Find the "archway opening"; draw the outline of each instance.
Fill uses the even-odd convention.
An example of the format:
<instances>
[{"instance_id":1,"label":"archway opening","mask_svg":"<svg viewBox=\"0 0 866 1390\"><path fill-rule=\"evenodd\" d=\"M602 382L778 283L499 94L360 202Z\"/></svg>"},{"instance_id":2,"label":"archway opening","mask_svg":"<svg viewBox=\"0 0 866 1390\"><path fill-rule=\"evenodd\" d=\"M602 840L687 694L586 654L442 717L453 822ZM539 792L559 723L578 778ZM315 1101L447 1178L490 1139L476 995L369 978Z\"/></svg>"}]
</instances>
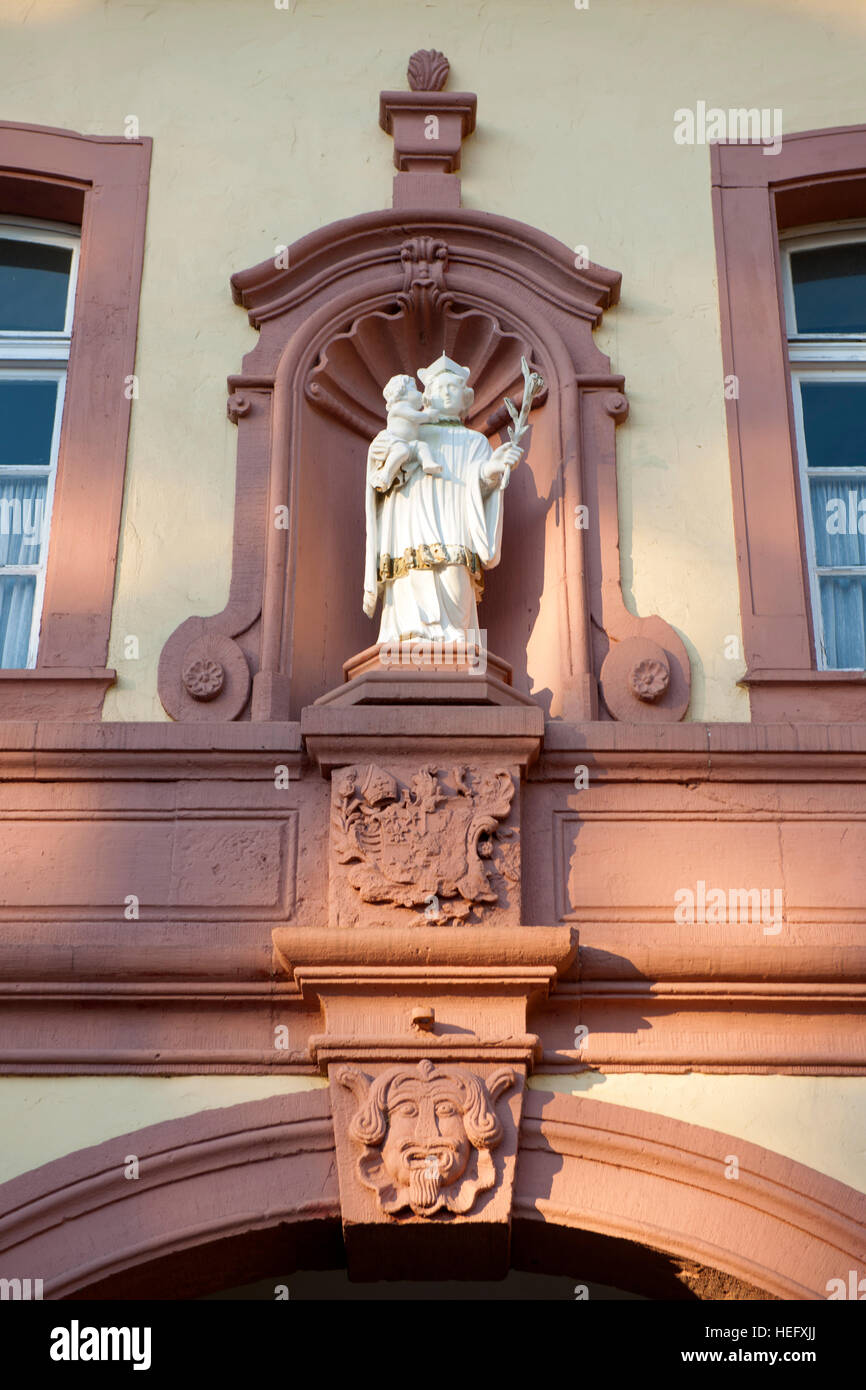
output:
<instances>
[{"instance_id":1,"label":"archway opening","mask_svg":"<svg viewBox=\"0 0 866 1390\"><path fill-rule=\"evenodd\" d=\"M771 1296L722 1272L633 1242L602 1234L531 1220L515 1220L512 1232L511 1268L502 1280L399 1280L353 1281L347 1270L340 1223L334 1219L279 1224L192 1247L118 1272L70 1295L68 1301L104 1299L174 1301L209 1299L330 1301L353 1298L411 1301L504 1299L569 1301L766 1299Z\"/></svg>"}]
</instances>

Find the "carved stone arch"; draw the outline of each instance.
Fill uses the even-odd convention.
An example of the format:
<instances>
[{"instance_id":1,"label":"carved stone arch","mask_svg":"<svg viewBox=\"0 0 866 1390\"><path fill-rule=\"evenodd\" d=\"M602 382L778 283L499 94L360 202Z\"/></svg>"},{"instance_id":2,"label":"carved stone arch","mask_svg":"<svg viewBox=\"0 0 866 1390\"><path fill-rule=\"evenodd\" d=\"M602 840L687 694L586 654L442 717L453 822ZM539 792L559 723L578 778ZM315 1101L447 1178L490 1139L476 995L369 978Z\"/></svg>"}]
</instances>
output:
<instances>
[{"instance_id":1,"label":"carved stone arch","mask_svg":"<svg viewBox=\"0 0 866 1390\"><path fill-rule=\"evenodd\" d=\"M504 548L511 560L490 575L480 618L490 647L513 666L515 688L538 701L550 718L681 719L688 701L689 665L680 637L660 618L638 619L626 611L620 587L614 432L627 413L622 377L613 375L591 336L604 308L616 302L620 276L595 265L577 269L570 250L532 227L498 216L457 208L444 211L370 213L320 229L288 249L286 269L270 261L233 277L233 293L261 334L240 375L230 378L229 412L239 431L232 585L226 610L210 618L188 618L167 641L160 664L160 695L175 719L288 719L340 682L346 657L370 645L377 631L361 611L364 462L370 431L385 424L381 389L395 370L413 371L451 343L464 354L479 394L474 427L500 432L507 417L494 398L517 390L520 354L539 367L550 388L533 415L529 463L514 472L505 513Z\"/></svg>"},{"instance_id":2,"label":"carved stone arch","mask_svg":"<svg viewBox=\"0 0 866 1390\"><path fill-rule=\"evenodd\" d=\"M315 1090L217 1109L159 1123L59 1159L0 1185L0 1272L19 1278L42 1278L46 1299L101 1297L108 1288L112 1297L189 1298L209 1289L203 1263L220 1269L220 1277L244 1282L245 1270L276 1247L291 1265L294 1255L319 1257L330 1247L338 1260L341 1243L331 1115L327 1091ZM124 1176L129 1154L138 1157L138 1176L130 1181Z\"/></svg>"},{"instance_id":3,"label":"carved stone arch","mask_svg":"<svg viewBox=\"0 0 866 1390\"><path fill-rule=\"evenodd\" d=\"M810 1300L827 1298L828 1282L861 1263L866 1240L866 1195L769 1149L717 1131L646 1111L539 1090L529 1090L524 1103L513 1211L516 1232L522 1230L516 1254L538 1243L539 1222L549 1231L568 1228L615 1243L606 1250L597 1240L584 1242L590 1258L594 1249L618 1261L617 1243L665 1253L679 1266L679 1279L701 1298L770 1298ZM568 1242L540 1238L540 1257L552 1271ZM611 1276L611 1266L591 1267L590 1275L605 1283ZM731 1177L730 1157L737 1159L737 1177Z\"/></svg>"},{"instance_id":4,"label":"carved stone arch","mask_svg":"<svg viewBox=\"0 0 866 1390\"><path fill-rule=\"evenodd\" d=\"M766 1149L656 1114L544 1091L529 1091L524 1108L514 1200L511 1267L583 1277L654 1297L824 1299L828 1281L861 1264L866 1224L865 1195ZM0 1185L0 1274L44 1281L45 1298L185 1298L303 1268L338 1268L343 1262L339 1194L328 1091L319 1090L234 1105L160 1123L64 1157ZM730 1182L724 1176L725 1155L737 1153L740 1177ZM139 1157L139 1177L126 1182L123 1169L131 1153ZM460 1277L460 1260L446 1266L442 1278Z\"/></svg>"}]
</instances>

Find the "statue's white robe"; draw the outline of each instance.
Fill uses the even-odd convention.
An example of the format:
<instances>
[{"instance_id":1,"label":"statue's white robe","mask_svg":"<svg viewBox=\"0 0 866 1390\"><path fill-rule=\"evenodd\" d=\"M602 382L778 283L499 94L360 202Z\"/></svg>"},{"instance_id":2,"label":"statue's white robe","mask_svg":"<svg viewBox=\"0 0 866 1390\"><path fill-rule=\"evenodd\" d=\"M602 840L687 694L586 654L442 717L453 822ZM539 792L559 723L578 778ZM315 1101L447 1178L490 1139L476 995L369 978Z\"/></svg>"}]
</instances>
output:
<instances>
[{"instance_id":1,"label":"statue's white robe","mask_svg":"<svg viewBox=\"0 0 866 1390\"><path fill-rule=\"evenodd\" d=\"M367 538L363 610L372 617L377 595L383 599L379 643L390 643L413 637L466 642L478 628L475 587L468 565L437 559L460 548L476 555L484 569L493 568L500 560L503 507L501 486L483 483L479 472L493 451L484 435L457 424L422 426L419 432L443 470L440 476L425 475L418 464L408 464L408 476L400 486L401 469L396 482L368 456L366 503ZM388 557L406 572L387 580L380 579L382 557ZM429 549L419 556L421 546Z\"/></svg>"}]
</instances>

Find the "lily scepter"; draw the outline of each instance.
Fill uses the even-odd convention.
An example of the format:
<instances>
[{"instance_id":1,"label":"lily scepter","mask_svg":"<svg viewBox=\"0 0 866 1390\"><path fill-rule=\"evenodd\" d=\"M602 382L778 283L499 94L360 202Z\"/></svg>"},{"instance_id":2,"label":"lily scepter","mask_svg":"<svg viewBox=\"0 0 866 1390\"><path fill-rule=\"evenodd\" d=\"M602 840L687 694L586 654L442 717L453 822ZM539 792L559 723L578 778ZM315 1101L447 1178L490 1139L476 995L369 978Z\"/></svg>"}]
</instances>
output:
<instances>
[{"instance_id":1,"label":"lily scepter","mask_svg":"<svg viewBox=\"0 0 866 1390\"><path fill-rule=\"evenodd\" d=\"M528 419L534 398L543 389L545 382L540 374L530 370L525 357L521 357L521 368L524 380L523 398L519 412L511 399L506 396L503 401L513 423L507 430L509 443L516 446L528 429ZM500 489L504 489L510 478L511 468L515 465L509 465L501 481Z\"/></svg>"}]
</instances>

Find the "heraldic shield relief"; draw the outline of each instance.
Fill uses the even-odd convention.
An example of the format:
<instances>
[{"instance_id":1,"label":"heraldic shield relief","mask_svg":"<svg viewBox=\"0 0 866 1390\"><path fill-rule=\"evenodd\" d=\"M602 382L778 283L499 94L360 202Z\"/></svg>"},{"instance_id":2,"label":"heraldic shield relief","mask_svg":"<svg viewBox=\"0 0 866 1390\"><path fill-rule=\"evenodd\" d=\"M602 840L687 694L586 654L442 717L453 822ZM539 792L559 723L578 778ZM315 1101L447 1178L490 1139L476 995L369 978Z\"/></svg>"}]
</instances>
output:
<instances>
[{"instance_id":1,"label":"heraldic shield relief","mask_svg":"<svg viewBox=\"0 0 866 1390\"><path fill-rule=\"evenodd\" d=\"M423 765L405 787L389 772L373 764L342 769L333 779L334 808L333 823L336 862L350 866L348 880L364 902L425 909L415 921L429 925L446 925L466 921L472 913L499 902L498 880L519 881L519 847L515 830L501 825L509 816L515 789L513 777L507 769L457 766L446 776L435 765Z\"/></svg>"}]
</instances>

